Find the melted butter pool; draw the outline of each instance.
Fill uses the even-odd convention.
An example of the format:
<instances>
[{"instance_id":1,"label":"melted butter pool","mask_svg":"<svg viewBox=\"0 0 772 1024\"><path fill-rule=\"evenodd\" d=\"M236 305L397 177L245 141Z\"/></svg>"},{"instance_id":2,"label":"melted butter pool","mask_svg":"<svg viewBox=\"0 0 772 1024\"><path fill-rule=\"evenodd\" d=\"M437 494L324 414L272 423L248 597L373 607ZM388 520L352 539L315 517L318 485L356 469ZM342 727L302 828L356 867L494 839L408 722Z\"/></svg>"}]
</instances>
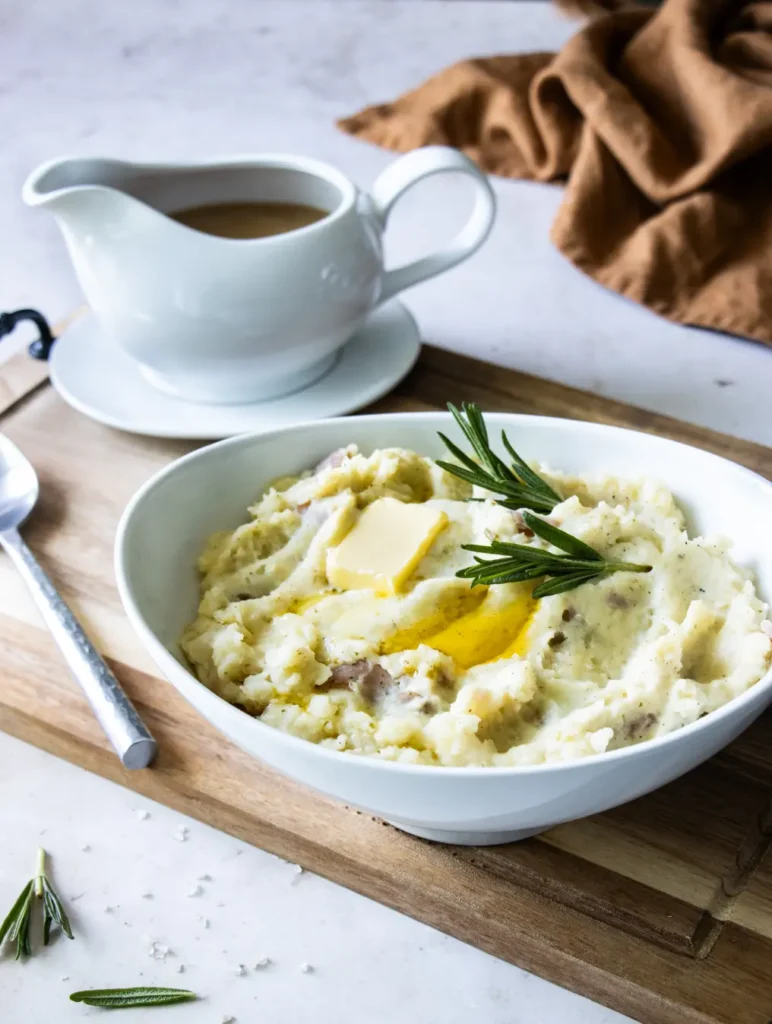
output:
<instances>
[{"instance_id":1,"label":"melted butter pool","mask_svg":"<svg viewBox=\"0 0 772 1024\"><path fill-rule=\"evenodd\" d=\"M503 605L488 592L470 591L466 605L460 604L455 615L446 610L411 627L397 632L382 645L382 653L388 654L411 649L423 644L452 658L460 668L467 669L483 663L523 654L527 649L527 634L537 604L528 590L513 601Z\"/></svg>"},{"instance_id":2,"label":"melted butter pool","mask_svg":"<svg viewBox=\"0 0 772 1024\"><path fill-rule=\"evenodd\" d=\"M483 586L458 592L441 603L436 610L415 623L397 630L383 640L378 647L378 653L384 655L413 650L423 644L452 658L458 667L465 670L480 664L525 654L528 647L528 633L537 603L527 588L510 600L502 601L499 593ZM385 598L373 595L340 613L328 627L332 635L365 638L377 624L393 616L395 598ZM289 610L300 614L332 595L328 592L297 600Z\"/></svg>"}]
</instances>

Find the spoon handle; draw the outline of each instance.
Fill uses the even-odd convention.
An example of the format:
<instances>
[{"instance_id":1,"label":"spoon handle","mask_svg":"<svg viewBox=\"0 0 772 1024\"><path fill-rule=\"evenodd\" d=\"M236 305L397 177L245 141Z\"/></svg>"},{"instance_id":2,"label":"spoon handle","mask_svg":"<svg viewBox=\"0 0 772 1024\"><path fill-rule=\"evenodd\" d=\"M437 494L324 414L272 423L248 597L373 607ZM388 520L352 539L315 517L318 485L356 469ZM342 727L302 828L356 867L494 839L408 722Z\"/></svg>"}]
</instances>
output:
<instances>
[{"instance_id":1,"label":"spoon handle","mask_svg":"<svg viewBox=\"0 0 772 1024\"><path fill-rule=\"evenodd\" d=\"M86 635L82 627L62 598L18 532L14 529L0 533L0 542L16 565L29 588L35 602L74 676L83 690L101 726L127 769L147 768L156 753L157 745L113 674Z\"/></svg>"}]
</instances>

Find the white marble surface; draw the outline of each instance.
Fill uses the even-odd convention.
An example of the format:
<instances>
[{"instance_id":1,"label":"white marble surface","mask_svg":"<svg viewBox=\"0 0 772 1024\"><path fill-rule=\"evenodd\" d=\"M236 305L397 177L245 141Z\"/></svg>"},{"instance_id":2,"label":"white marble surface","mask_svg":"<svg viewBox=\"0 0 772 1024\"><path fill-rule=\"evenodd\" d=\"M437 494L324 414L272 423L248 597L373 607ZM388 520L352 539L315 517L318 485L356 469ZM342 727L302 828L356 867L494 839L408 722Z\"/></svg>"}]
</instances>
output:
<instances>
[{"instance_id":1,"label":"white marble surface","mask_svg":"<svg viewBox=\"0 0 772 1024\"><path fill-rule=\"evenodd\" d=\"M38 843L54 853L52 875L60 896L68 898L76 940L63 938L23 965L0 957L0 1017L9 1024L74 1024L85 1019L99 1021L103 1012L67 1002L68 993L84 988L148 984L190 988L205 997L199 1003L161 1009L127 1011L119 1020L163 1023L220 1024L230 1014L240 1024L458 1024L616 1024L626 1019L310 873L297 874L292 865L4 736L0 745L0 898L3 914L32 871ZM165 960L149 956L152 941L170 948ZM265 956L274 962L263 969L253 966ZM182 824L188 826L187 841L177 839ZM143 821L137 811L150 811Z\"/></svg>"},{"instance_id":2,"label":"white marble surface","mask_svg":"<svg viewBox=\"0 0 772 1024\"><path fill-rule=\"evenodd\" d=\"M60 941L26 966L0 961L0 1004L9 1022L77 1021L100 1013L66 1003L66 992L88 985L187 984L208 997L194 1006L134 1013L131 1019L220 1023L226 1014L245 1022L459 1024L474 1018L493 1024L559 1021L569 1024L610 1024L624 1019L314 876L295 876L290 866L191 821L186 843L173 839L181 817L0 735L0 900L4 908L27 873L38 841L54 852L56 881L73 903L77 942ZM332 120L368 102L391 97L450 61L473 53L554 48L574 29L545 3L391 0L134 0L124 3L87 0L0 2L0 131L5 142L0 174L0 278L3 309L35 304L55 319L78 303L78 291L52 219L25 209L17 198L24 175L40 161L67 151L160 160L274 149L309 153L333 161L366 186L391 157L337 133ZM772 354L752 343L670 325L584 279L550 248L546 234L561 192L549 187L498 181L500 217L491 240L471 262L407 295L427 340L764 442L772 442L772 421L767 412ZM417 188L395 215L389 248L396 260L447 237L468 198L461 185L448 183ZM163 963L146 955L152 938L174 950ZM202 873L213 877L199 897L186 895ZM264 954L277 962L261 972L250 967ZM308 975L298 969L305 960L316 968ZM152 813L144 822L135 813L142 806ZM240 962L249 968L242 978L233 972Z\"/></svg>"}]
</instances>

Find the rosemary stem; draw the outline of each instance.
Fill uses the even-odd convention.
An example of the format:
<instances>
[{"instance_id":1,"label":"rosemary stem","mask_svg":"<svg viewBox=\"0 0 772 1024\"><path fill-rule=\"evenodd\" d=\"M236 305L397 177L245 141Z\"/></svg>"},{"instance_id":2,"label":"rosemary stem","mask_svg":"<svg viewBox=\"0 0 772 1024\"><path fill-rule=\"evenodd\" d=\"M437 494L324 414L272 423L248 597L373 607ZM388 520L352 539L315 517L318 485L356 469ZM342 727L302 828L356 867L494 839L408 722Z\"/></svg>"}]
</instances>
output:
<instances>
[{"instance_id":1,"label":"rosemary stem","mask_svg":"<svg viewBox=\"0 0 772 1024\"><path fill-rule=\"evenodd\" d=\"M45 874L45 861L46 855L45 851L42 847L37 850L37 861L36 872L34 882L34 888L35 896L39 899L43 897L43 878Z\"/></svg>"},{"instance_id":2,"label":"rosemary stem","mask_svg":"<svg viewBox=\"0 0 772 1024\"><path fill-rule=\"evenodd\" d=\"M614 571L624 571L646 573L650 572L653 566L649 565L621 562L612 562L608 561L604 563L606 569Z\"/></svg>"}]
</instances>

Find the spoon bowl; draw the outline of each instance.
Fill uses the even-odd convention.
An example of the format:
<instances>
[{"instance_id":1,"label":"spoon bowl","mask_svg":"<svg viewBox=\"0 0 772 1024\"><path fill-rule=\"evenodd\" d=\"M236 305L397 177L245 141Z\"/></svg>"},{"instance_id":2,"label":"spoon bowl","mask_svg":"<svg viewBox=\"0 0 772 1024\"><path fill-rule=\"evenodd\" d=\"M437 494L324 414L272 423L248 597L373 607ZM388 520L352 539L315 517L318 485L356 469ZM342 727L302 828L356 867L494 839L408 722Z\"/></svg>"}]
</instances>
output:
<instances>
[{"instance_id":1,"label":"spoon bowl","mask_svg":"<svg viewBox=\"0 0 772 1024\"><path fill-rule=\"evenodd\" d=\"M88 638L82 627L61 597L18 531L35 506L39 492L38 478L32 465L17 447L4 435L0 434L0 545L12 560L23 577L38 608L76 679L79 683L105 733L127 768L143 768L149 765L156 753L156 742L146 728L115 677Z\"/></svg>"},{"instance_id":2,"label":"spoon bowl","mask_svg":"<svg viewBox=\"0 0 772 1024\"><path fill-rule=\"evenodd\" d=\"M27 519L37 501L39 493L38 479L34 468L18 448L6 437L0 434L0 533L17 528Z\"/></svg>"}]
</instances>

